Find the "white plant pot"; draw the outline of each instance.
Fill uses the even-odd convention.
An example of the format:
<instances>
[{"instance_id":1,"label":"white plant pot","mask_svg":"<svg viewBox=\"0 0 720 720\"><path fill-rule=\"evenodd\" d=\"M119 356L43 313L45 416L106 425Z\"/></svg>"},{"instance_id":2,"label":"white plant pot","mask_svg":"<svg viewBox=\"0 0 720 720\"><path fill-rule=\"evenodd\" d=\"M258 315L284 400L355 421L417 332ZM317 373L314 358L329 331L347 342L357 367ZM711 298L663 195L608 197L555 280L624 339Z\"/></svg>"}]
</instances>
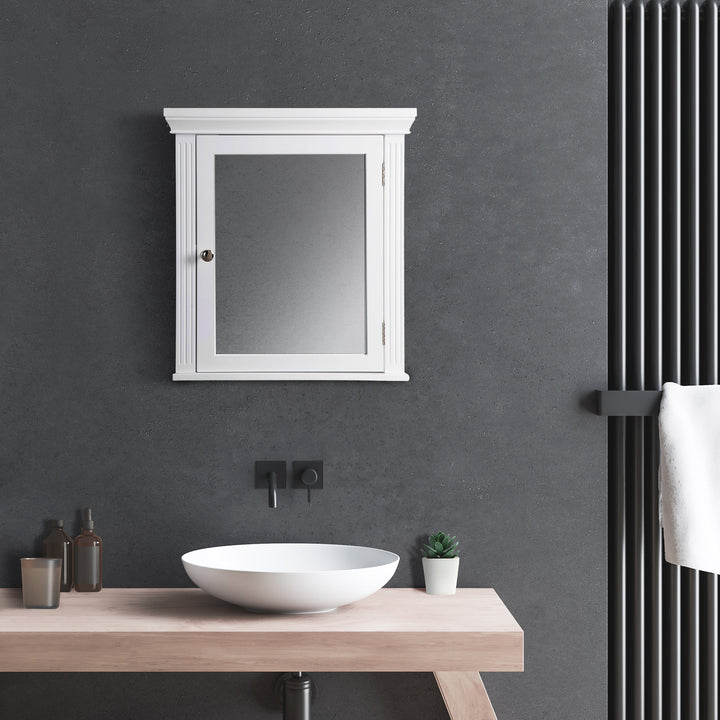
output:
<instances>
[{"instance_id":1,"label":"white plant pot","mask_svg":"<svg viewBox=\"0 0 720 720\"><path fill-rule=\"evenodd\" d=\"M459 557L449 558L430 558L422 557L422 563L424 572L426 588L427 593L433 595L451 595L456 593L457 582L459 566Z\"/></svg>"}]
</instances>

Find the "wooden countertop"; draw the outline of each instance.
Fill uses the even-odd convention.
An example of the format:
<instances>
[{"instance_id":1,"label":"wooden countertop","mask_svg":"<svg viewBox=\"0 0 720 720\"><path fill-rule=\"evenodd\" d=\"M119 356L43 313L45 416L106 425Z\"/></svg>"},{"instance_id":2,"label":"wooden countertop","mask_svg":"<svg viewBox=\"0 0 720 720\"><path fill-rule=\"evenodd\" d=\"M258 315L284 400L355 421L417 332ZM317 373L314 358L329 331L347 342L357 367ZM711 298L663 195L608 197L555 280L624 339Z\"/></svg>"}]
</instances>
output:
<instances>
[{"instance_id":1,"label":"wooden countertop","mask_svg":"<svg viewBox=\"0 0 720 720\"><path fill-rule=\"evenodd\" d=\"M62 593L60 607L55 610L26 610L22 606L20 589L0 589L0 671L297 671L523 671L523 631L493 589L459 589L455 596L431 596L419 589L384 589L369 598L329 613L302 615L258 615L217 600L199 589L107 588L98 593Z\"/></svg>"}]
</instances>

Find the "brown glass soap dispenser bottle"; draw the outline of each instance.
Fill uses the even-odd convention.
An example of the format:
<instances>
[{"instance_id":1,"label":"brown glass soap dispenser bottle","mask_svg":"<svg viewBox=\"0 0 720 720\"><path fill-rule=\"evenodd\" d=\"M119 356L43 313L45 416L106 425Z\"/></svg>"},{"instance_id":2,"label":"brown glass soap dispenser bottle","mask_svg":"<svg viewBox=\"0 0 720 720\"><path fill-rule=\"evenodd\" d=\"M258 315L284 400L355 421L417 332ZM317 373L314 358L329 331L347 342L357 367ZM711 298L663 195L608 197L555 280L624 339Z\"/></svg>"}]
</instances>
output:
<instances>
[{"instance_id":1,"label":"brown glass soap dispenser bottle","mask_svg":"<svg viewBox=\"0 0 720 720\"><path fill-rule=\"evenodd\" d=\"M53 520L52 527L48 535L42 542L42 548L43 556L47 558L62 558L61 579L60 590L66 592L71 590L73 581L73 540L65 532L63 528L64 523L63 520Z\"/></svg>"},{"instance_id":2,"label":"brown glass soap dispenser bottle","mask_svg":"<svg viewBox=\"0 0 720 720\"><path fill-rule=\"evenodd\" d=\"M102 540L94 532L94 525L91 508L84 508L83 513L83 521L81 534L76 537L74 543L74 580L75 590L79 592L96 592L102 590Z\"/></svg>"}]
</instances>

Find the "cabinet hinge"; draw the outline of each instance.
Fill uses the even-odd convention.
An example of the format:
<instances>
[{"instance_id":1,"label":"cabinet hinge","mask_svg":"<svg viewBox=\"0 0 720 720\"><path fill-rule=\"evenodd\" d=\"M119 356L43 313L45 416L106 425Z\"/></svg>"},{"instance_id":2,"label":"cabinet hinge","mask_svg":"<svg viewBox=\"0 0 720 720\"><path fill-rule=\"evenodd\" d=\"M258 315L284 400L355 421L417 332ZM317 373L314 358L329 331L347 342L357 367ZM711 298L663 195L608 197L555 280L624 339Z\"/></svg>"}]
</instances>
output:
<instances>
[{"instance_id":1,"label":"cabinet hinge","mask_svg":"<svg viewBox=\"0 0 720 720\"><path fill-rule=\"evenodd\" d=\"M385 332L385 323L383 320L382 325L382 344L384 347L386 343Z\"/></svg>"},{"instance_id":2,"label":"cabinet hinge","mask_svg":"<svg viewBox=\"0 0 720 720\"><path fill-rule=\"evenodd\" d=\"M383 161L382 166L382 185L384 188L385 184L385 164Z\"/></svg>"}]
</instances>

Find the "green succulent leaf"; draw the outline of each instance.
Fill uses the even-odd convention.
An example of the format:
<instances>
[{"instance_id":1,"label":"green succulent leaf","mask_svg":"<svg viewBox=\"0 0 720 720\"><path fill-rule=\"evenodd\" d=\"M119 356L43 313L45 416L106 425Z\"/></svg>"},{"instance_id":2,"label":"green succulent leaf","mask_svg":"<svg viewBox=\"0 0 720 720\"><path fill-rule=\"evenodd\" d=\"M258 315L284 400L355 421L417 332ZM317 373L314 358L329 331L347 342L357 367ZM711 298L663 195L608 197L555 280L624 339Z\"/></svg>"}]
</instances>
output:
<instances>
[{"instance_id":1,"label":"green succulent leaf","mask_svg":"<svg viewBox=\"0 0 720 720\"><path fill-rule=\"evenodd\" d=\"M428 543L422 547L422 551L425 556L432 559L439 558L452 558L457 556L457 549L459 544L456 537L443 532L438 532L428 536Z\"/></svg>"}]
</instances>

